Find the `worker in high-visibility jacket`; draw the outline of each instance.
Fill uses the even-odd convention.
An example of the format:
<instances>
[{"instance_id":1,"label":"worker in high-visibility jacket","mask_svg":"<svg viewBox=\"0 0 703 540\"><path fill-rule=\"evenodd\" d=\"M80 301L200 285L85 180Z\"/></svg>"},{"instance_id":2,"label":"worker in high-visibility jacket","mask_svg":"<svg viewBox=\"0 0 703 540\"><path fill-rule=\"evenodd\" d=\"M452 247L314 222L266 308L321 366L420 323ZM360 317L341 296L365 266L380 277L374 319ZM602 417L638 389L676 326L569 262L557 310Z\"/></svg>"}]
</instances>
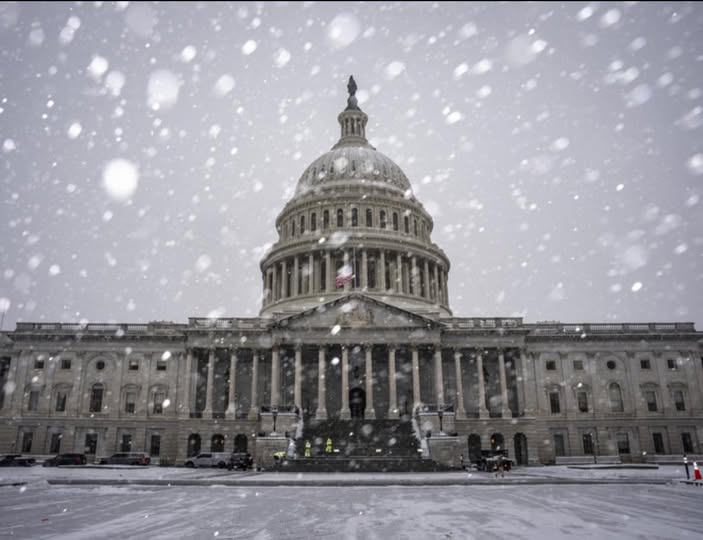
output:
<instances>
[{"instance_id":1,"label":"worker in high-visibility jacket","mask_svg":"<svg viewBox=\"0 0 703 540\"><path fill-rule=\"evenodd\" d=\"M331 453L333 452L332 439L328 437L326 441L325 452L327 453Z\"/></svg>"},{"instance_id":2,"label":"worker in high-visibility jacket","mask_svg":"<svg viewBox=\"0 0 703 540\"><path fill-rule=\"evenodd\" d=\"M305 445L304 457L311 457L311 444L309 440L306 440Z\"/></svg>"}]
</instances>

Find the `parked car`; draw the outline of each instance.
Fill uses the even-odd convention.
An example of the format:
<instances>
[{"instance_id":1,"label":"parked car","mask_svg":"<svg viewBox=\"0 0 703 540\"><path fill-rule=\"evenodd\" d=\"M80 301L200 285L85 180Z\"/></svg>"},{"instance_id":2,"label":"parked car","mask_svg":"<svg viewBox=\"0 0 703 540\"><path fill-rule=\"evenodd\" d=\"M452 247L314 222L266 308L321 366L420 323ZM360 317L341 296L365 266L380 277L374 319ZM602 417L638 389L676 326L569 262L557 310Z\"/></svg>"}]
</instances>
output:
<instances>
[{"instance_id":1,"label":"parked car","mask_svg":"<svg viewBox=\"0 0 703 540\"><path fill-rule=\"evenodd\" d=\"M191 457L186 460L185 465L187 467L195 468L202 467L216 467L223 468L228 467L232 459L232 454L228 452L211 452L209 453L201 453L196 456Z\"/></svg>"},{"instance_id":2,"label":"parked car","mask_svg":"<svg viewBox=\"0 0 703 540\"><path fill-rule=\"evenodd\" d=\"M477 459L473 462L478 471L492 472L497 470L501 462L504 471L510 471L514 464L512 460L507 457L506 452L502 451L482 450L481 453L481 457Z\"/></svg>"},{"instance_id":3,"label":"parked car","mask_svg":"<svg viewBox=\"0 0 703 540\"><path fill-rule=\"evenodd\" d=\"M148 454L141 452L122 452L120 453L116 453L109 457L100 460L100 464L113 464L136 465L150 465L150 458Z\"/></svg>"},{"instance_id":4,"label":"parked car","mask_svg":"<svg viewBox=\"0 0 703 540\"><path fill-rule=\"evenodd\" d=\"M253 457L248 453L239 452L231 454L231 459L228 467L230 470L235 469L243 470L244 471L248 469L253 467Z\"/></svg>"},{"instance_id":5,"label":"parked car","mask_svg":"<svg viewBox=\"0 0 703 540\"><path fill-rule=\"evenodd\" d=\"M63 454L59 454L52 458L45 460L43 464L44 467L67 465L87 465L87 458L85 454L75 453L65 453Z\"/></svg>"},{"instance_id":6,"label":"parked car","mask_svg":"<svg viewBox=\"0 0 703 540\"><path fill-rule=\"evenodd\" d=\"M35 464L35 458L25 457L20 454L8 454L0 457L0 466L31 466Z\"/></svg>"}]
</instances>

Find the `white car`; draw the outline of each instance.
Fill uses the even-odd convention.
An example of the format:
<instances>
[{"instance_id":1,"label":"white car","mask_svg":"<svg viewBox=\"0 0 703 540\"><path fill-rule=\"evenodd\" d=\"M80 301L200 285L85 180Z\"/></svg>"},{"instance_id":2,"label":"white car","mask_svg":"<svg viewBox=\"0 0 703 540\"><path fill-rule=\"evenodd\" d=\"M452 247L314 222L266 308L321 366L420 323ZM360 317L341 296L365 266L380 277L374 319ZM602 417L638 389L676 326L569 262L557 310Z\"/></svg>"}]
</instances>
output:
<instances>
[{"instance_id":1,"label":"white car","mask_svg":"<svg viewBox=\"0 0 703 540\"><path fill-rule=\"evenodd\" d=\"M212 452L208 453L201 453L196 456L188 458L185 462L185 466L193 468L206 467L213 467L224 468L228 466L232 458L231 453L225 452Z\"/></svg>"}]
</instances>

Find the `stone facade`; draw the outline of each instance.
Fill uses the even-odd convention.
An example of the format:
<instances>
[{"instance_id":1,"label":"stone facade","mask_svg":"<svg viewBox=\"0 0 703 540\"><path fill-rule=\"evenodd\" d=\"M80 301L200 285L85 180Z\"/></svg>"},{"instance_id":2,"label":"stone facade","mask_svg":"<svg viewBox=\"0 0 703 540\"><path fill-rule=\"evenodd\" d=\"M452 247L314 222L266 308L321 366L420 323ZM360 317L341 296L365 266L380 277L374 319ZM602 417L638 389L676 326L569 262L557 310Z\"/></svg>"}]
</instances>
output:
<instances>
[{"instance_id":1,"label":"stone facade","mask_svg":"<svg viewBox=\"0 0 703 540\"><path fill-rule=\"evenodd\" d=\"M263 303L260 318L190 318L188 323L100 324L18 323L15 330L0 334L0 451L46 454L79 450L100 457L119 451L145 451L161 461L182 462L195 451L248 450L265 466L271 463L273 451L284 450L305 423L333 419L353 424L412 419L426 455L453 467L484 449L503 448L519 463L551 463L561 456L618 456L625 461L641 461L650 455L703 453L703 335L690 323L599 324L524 323L520 318L453 318L446 284L450 263L443 251L430 240L434 221L415 198L406 176L397 165L370 146L365 136L366 117L351 93L346 110L340 114L341 140L303 172L294 197L277 218L278 240L262 261Z\"/></svg>"}]
</instances>

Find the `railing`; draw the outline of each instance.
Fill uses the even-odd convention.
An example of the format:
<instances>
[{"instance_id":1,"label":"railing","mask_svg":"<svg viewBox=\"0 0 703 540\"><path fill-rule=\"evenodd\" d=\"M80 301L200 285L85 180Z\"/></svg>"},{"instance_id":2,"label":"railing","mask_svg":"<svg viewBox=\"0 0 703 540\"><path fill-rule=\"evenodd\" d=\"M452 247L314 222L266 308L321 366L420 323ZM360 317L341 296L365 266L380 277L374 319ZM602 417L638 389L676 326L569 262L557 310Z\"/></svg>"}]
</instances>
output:
<instances>
[{"instance_id":1,"label":"railing","mask_svg":"<svg viewBox=\"0 0 703 540\"><path fill-rule=\"evenodd\" d=\"M101 332L130 333L146 333L158 329L169 329L167 330L179 329L182 325L171 323L138 323L134 324L126 323L42 323L18 322L16 326L16 331L20 332L31 331L50 331L73 332Z\"/></svg>"},{"instance_id":2,"label":"railing","mask_svg":"<svg viewBox=\"0 0 703 540\"><path fill-rule=\"evenodd\" d=\"M275 410L278 413L292 413L299 414L299 410L297 406L293 404L286 404L282 405L278 405L277 407L273 407L264 405L260 406L260 413L271 413Z\"/></svg>"},{"instance_id":3,"label":"railing","mask_svg":"<svg viewBox=\"0 0 703 540\"><path fill-rule=\"evenodd\" d=\"M533 330L537 334L554 334L558 333L569 334L614 333L648 333L671 332L695 332L695 326L693 322L673 323L595 323L573 324L564 324L555 322L553 323L538 323L525 325L527 329Z\"/></svg>"},{"instance_id":4,"label":"railing","mask_svg":"<svg viewBox=\"0 0 703 540\"><path fill-rule=\"evenodd\" d=\"M487 329L510 328L517 328L523 325L522 318L469 318L465 319L455 319L449 323L450 326L459 329Z\"/></svg>"},{"instance_id":5,"label":"railing","mask_svg":"<svg viewBox=\"0 0 703 540\"><path fill-rule=\"evenodd\" d=\"M252 319L222 318L214 318L192 317L189 320L189 326L200 328L227 329L265 329L268 325L268 320Z\"/></svg>"}]
</instances>

